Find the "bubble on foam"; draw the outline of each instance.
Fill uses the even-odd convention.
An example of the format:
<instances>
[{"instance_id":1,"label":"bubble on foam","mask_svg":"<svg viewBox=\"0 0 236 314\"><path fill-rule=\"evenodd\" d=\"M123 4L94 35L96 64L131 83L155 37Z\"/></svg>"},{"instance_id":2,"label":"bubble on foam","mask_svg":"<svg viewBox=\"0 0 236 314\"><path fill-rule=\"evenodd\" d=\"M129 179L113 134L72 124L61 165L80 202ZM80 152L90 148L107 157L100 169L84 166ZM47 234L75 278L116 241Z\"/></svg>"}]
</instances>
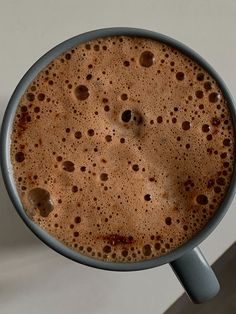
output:
<instances>
[{"instance_id":1,"label":"bubble on foam","mask_svg":"<svg viewBox=\"0 0 236 314\"><path fill-rule=\"evenodd\" d=\"M90 137L94 136L95 133L93 129L89 129L88 132L87 132Z\"/></svg>"},{"instance_id":2,"label":"bubble on foam","mask_svg":"<svg viewBox=\"0 0 236 314\"><path fill-rule=\"evenodd\" d=\"M150 244L145 244L142 249L142 252L144 256L150 256L152 253L152 248Z\"/></svg>"},{"instance_id":3,"label":"bubble on foam","mask_svg":"<svg viewBox=\"0 0 236 314\"><path fill-rule=\"evenodd\" d=\"M176 123L177 121L177 120L174 116L172 119L172 123Z\"/></svg>"},{"instance_id":4,"label":"bubble on foam","mask_svg":"<svg viewBox=\"0 0 236 314\"><path fill-rule=\"evenodd\" d=\"M39 101L43 101L45 98L45 94L43 93L39 93L37 97Z\"/></svg>"},{"instance_id":5,"label":"bubble on foam","mask_svg":"<svg viewBox=\"0 0 236 314\"><path fill-rule=\"evenodd\" d=\"M224 162L223 164L224 168L228 168L230 164L228 163L230 162Z\"/></svg>"},{"instance_id":6,"label":"bubble on foam","mask_svg":"<svg viewBox=\"0 0 236 314\"><path fill-rule=\"evenodd\" d=\"M139 60L140 65L143 67L150 67L154 64L155 60L155 58L154 54L150 51L145 51L141 53Z\"/></svg>"},{"instance_id":7,"label":"bubble on foam","mask_svg":"<svg viewBox=\"0 0 236 314\"><path fill-rule=\"evenodd\" d=\"M215 186L217 187L214 187L214 192L218 194L221 192L221 188L219 186Z\"/></svg>"},{"instance_id":8,"label":"bubble on foam","mask_svg":"<svg viewBox=\"0 0 236 314\"><path fill-rule=\"evenodd\" d=\"M186 131L190 129L191 125L189 121L184 121L182 124L182 129Z\"/></svg>"},{"instance_id":9,"label":"bubble on foam","mask_svg":"<svg viewBox=\"0 0 236 314\"><path fill-rule=\"evenodd\" d=\"M215 183L214 179L209 179L207 183L207 188L209 188L209 189L213 187Z\"/></svg>"},{"instance_id":10,"label":"bubble on foam","mask_svg":"<svg viewBox=\"0 0 236 314\"><path fill-rule=\"evenodd\" d=\"M73 186L72 189L73 194L74 193L78 192L78 187L77 186Z\"/></svg>"},{"instance_id":11,"label":"bubble on foam","mask_svg":"<svg viewBox=\"0 0 236 314\"><path fill-rule=\"evenodd\" d=\"M197 90L195 93L195 94L198 99L202 99L204 96L204 94L202 90Z\"/></svg>"},{"instance_id":12,"label":"bubble on foam","mask_svg":"<svg viewBox=\"0 0 236 314\"><path fill-rule=\"evenodd\" d=\"M126 60L123 62L123 64L126 68L127 67L130 65L130 62Z\"/></svg>"},{"instance_id":13,"label":"bubble on foam","mask_svg":"<svg viewBox=\"0 0 236 314\"><path fill-rule=\"evenodd\" d=\"M157 117L157 122L160 123L164 122L163 121L163 118L160 116Z\"/></svg>"},{"instance_id":14,"label":"bubble on foam","mask_svg":"<svg viewBox=\"0 0 236 314\"><path fill-rule=\"evenodd\" d=\"M81 217L80 216L76 216L74 219L74 221L77 225L78 224L81 222Z\"/></svg>"},{"instance_id":15,"label":"bubble on foam","mask_svg":"<svg viewBox=\"0 0 236 314\"><path fill-rule=\"evenodd\" d=\"M126 111L122 112L121 119L123 122L128 123L131 119L132 115L132 111L130 110L124 110Z\"/></svg>"},{"instance_id":16,"label":"bubble on foam","mask_svg":"<svg viewBox=\"0 0 236 314\"><path fill-rule=\"evenodd\" d=\"M32 93L27 93L26 96L27 100L30 101L34 101L35 99L35 95Z\"/></svg>"},{"instance_id":17,"label":"bubble on foam","mask_svg":"<svg viewBox=\"0 0 236 314\"><path fill-rule=\"evenodd\" d=\"M223 140L223 145L229 147L231 144L231 140L228 138L227 138Z\"/></svg>"},{"instance_id":18,"label":"bubble on foam","mask_svg":"<svg viewBox=\"0 0 236 314\"><path fill-rule=\"evenodd\" d=\"M166 217L165 222L167 226L168 224L168 226L172 224L172 220L171 217Z\"/></svg>"},{"instance_id":19,"label":"bubble on foam","mask_svg":"<svg viewBox=\"0 0 236 314\"><path fill-rule=\"evenodd\" d=\"M36 187L38 188L31 189L28 194L28 199L30 203L33 207L33 212L34 214L37 209L39 212L39 213L42 217L46 217L50 214L54 207L53 208L53 203L49 192L46 190L42 188Z\"/></svg>"},{"instance_id":20,"label":"bubble on foam","mask_svg":"<svg viewBox=\"0 0 236 314\"><path fill-rule=\"evenodd\" d=\"M196 75L198 76L196 76L198 81L204 81L205 76L204 73L201 72Z\"/></svg>"},{"instance_id":21,"label":"bubble on foam","mask_svg":"<svg viewBox=\"0 0 236 314\"><path fill-rule=\"evenodd\" d=\"M22 106L21 109L22 112L27 112L28 110L27 106Z\"/></svg>"},{"instance_id":22,"label":"bubble on foam","mask_svg":"<svg viewBox=\"0 0 236 314\"><path fill-rule=\"evenodd\" d=\"M219 177L218 179L217 177L216 183L221 186L222 186L226 185L226 181L225 178L221 177Z\"/></svg>"},{"instance_id":23,"label":"bubble on foam","mask_svg":"<svg viewBox=\"0 0 236 314\"><path fill-rule=\"evenodd\" d=\"M70 53L66 53L65 55L65 59L68 60L72 59L71 58L71 54Z\"/></svg>"},{"instance_id":24,"label":"bubble on foam","mask_svg":"<svg viewBox=\"0 0 236 314\"><path fill-rule=\"evenodd\" d=\"M139 169L139 165L135 164L132 166L132 168L134 171L138 171Z\"/></svg>"},{"instance_id":25,"label":"bubble on foam","mask_svg":"<svg viewBox=\"0 0 236 314\"><path fill-rule=\"evenodd\" d=\"M124 94L121 94L121 100L125 101L126 100L128 99L128 95L126 93L122 93Z\"/></svg>"},{"instance_id":26,"label":"bubble on foam","mask_svg":"<svg viewBox=\"0 0 236 314\"><path fill-rule=\"evenodd\" d=\"M146 194L145 196L144 194L144 200L147 201L151 201L151 195L150 194Z\"/></svg>"},{"instance_id":27,"label":"bubble on foam","mask_svg":"<svg viewBox=\"0 0 236 314\"><path fill-rule=\"evenodd\" d=\"M107 254L111 252L112 249L111 246L107 245L103 247L103 252Z\"/></svg>"},{"instance_id":28,"label":"bubble on foam","mask_svg":"<svg viewBox=\"0 0 236 314\"><path fill-rule=\"evenodd\" d=\"M84 85L78 85L75 89L74 91L75 95L78 100L82 100L82 101L87 99L89 96L90 95L88 87Z\"/></svg>"},{"instance_id":29,"label":"bubble on foam","mask_svg":"<svg viewBox=\"0 0 236 314\"><path fill-rule=\"evenodd\" d=\"M107 135L106 134L105 139L107 142L111 142L112 140L112 136L111 135Z\"/></svg>"},{"instance_id":30,"label":"bubble on foam","mask_svg":"<svg viewBox=\"0 0 236 314\"><path fill-rule=\"evenodd\" d=\"M40 111L40 109L37 105L34 109L35 114L36 113L39 113Z\"/></svg>"},{"instance_id":31,"label":"bubble on foam","mask_svg":"<svg viewBox=\"0 0 236 314\"><path fill-rule=\"evenodd\" d=\"M69 161L64 161L62 164L62 169L68 172L73 172L75 170L75 166L73 162Z\"/></svg>"},{"instance_id":32,"label":"bubble on foam","mask_svg":"<svg viewBox=\"0 0 236 314\"><path fill-rule=\"evenodd\" d=\"M213 92L209 94L208 98L210 102L215 103L219 101L220 99L220 94L216 92Z\"/></svg>"},{"instance_id":33,"label":"bubble on foam","mask_svg":"<svg viewBox=\"0 0 236 314\"><path fill-rule=\"evenodd\" d=\"M93 48L94 48L94 51L99 51L100 50L100 46L97 44L95 44Z\"/></svg>"},{"instance_id":34,"label":"bubble on foam","mask_svg":"<svg viewBox=\"0 0 236 314\"><path fill-rule=\"evenodd\" d=\"M183 81L185 78L185 74L182 72L177 72L176 75L176 79L179 81Z\"/></svg>"},{"instance_id":35,"label":"bubble on foam","mask_svg":"<svg viewBox=\"0 0 236 314\"><path fill-rule=\"evenodd\" d=\"M210 135L206 135L208 136L206 137L208 141L211 141L213 138L212 134L208 134Z\"/></svg>"},{"instance_id":36,"label":"bubble on foam","mask_svg":"<svg viewBox=\"0 0 236 314\"><path fill-rule=\"evenodd\" d=\"M74 135L76 137L74 138L80 139L82 136L82 132L80 131L76 131Z\"/></svg>"},{"instance_id":37,"label":"bubble on foam","mask_svg":"<svg viewBox=\"0 0 236 314\"><path fill-rule=\"evenodd\" d=\"M206 91L208 91L212 89L212 83L208 81L207 80L204 84L204 87Z\"/></svg>"},{"instance_id":38,"label":"bubble on foam","mask_svg":"<svg viewBox=\"0 0 236 314\"><path fill-rule=\"evenodd\" d=\"M154 246L157 251L159 251L161 248L161 244L158 242L156 242Z\"/></svg>"},{"instance_id":39,"label":"bubble on foam","mask_svg":"<svg viewBox=\"0 0 236 314\"><path fill-rule=\"evenodd\" d=\"M220 123L220 119L216 117L213 117L211 121L211 124L214 126L218 126Z\"/></svg>"},{"instance_id":40,"label":"bubble on foam","mask_svg":"<svg viewBox=\"0 0 236 314\"><path fill-rule=\"evenodd\" d=\"M128 255L128 250L122 250L121 254L122 254L123 257L127 257Z\"/></svg>"},{"instance_id":41,"label":"bubble on foam","mask_svg":"<svg viewBox=\"0 0 236 314\"><path fill-rule=\"evenodd\" d=\"M104 107L104 111L108 112L110 109L109 105L105 105Z\"/></svg>"},{"instance_id":42,"label":"bubble on foam","mask_svg":"<svg viewBox=\"0 0 236 314\"><path fill-rule=\"evenodd\" d=\"M106 173L101 173L100 176L101 181L107 181L108 179L108 174Z\"/></svg>"},{"instance_id":43,"label":"bubble on foam","mask_svg":"<svg viewBox=\"0 0 236 314\"><path fill-rule=\"evenodd\" d=\"M201 194L197 196L196 199L197 203L201 205L205 205L208 204L208 197L206 195L202 194Z\"/></svg>"},{"instance_id":44,"label":"bubble on foam","mask_svg":"<svg viewBox=\"0 0 236 314\"><path fill-rule=\"evenodd\" d=\"M202 127L202 131L205 133L209 132L210 130L210 126L208 124L204 124Z\"/></svg>"},{"instance_id":45,"label":"bubble on foam","mask_svg":"<svg viewBox=\"0 0 236 314\"><path fill-rule=\"evenodd\" d=\"M20 163L24 161L25 159L25 154L22 152L17 152L15 155L15 160Z\"/></svg>"}]
</instances>

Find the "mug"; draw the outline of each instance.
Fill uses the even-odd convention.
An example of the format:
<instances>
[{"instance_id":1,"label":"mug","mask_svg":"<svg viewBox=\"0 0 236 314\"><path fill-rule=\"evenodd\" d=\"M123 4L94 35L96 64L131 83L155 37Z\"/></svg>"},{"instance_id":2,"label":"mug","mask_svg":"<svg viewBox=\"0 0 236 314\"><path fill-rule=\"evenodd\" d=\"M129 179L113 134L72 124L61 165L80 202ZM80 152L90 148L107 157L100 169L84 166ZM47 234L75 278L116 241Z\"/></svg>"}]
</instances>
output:
<instances>
[{"instance_id":1,"label":"mug","mask_svg":"<svg viewBox=\"0 0 236 314\"><path fill-rule=\"evenodd\" d=\"M171 38L156 32L141 29L122 27L115 27L91 31L74 37L63 42L52 49L40 58L28 71L21 80L15 90L8 104L4 117L1 130L0 152L1 156L1 167L4 181L10 198L18 213L25 223L32 231L35 235L51 248L64 256L82 264L105 270L118 271L133 271L142 270L163 265L169 263L178 278L192 301L196 303L201 303L211 299L217 294L220 288L218 281L213 271L197 246L215 229L225 214L233 198L236 188L236 174L234 170L230 185L222 203L213 217L200 232L191 239L181 246L170 252L165 255L142 261L125 263L120 263L102 261L91 257L85 256L67 247L48 234L36 224L26 215L17 192L14 180L10 156L11 132L16 110L21 98L28 86L41 70L49 64L54 59L67 50L81 43L103 37L124 35L125 36L145 37L162 42L179 50L184 54L193 59L208 72L212 76L219 86L228 104L231 113L235 132L236 120L236 113L234 100L223 81L212 67L200 56L195 52L183 44Z\"/></svg>"}]
</instances>

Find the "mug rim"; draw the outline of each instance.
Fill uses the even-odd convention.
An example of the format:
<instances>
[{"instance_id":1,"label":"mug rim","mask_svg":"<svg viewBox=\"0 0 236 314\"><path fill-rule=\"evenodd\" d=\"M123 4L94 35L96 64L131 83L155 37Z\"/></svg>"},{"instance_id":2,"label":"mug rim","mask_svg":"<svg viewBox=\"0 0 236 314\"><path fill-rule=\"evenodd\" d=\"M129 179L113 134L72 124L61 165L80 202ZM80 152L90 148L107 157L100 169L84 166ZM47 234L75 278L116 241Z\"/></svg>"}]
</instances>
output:
<instances>
[{"instance_id":1,"label":"mug rim","mask_svg":"<svg viewBox=\"0 0 236 314\"><path fill-rule=\"evenodd\" d=\"M0 137L0 161L3 178L7 191L16 210L25 223L38 238L53 250L70 259L85 265L105 270L120 271L131 271L148 269L172 262L182 256L186 251L191 250L202 242L217 226L227 211L233 199L236 189L236 172L234 167L233 173L230 184L223 201L210 221L192 238L179 247L164 255L145 260L134 262L117 263L104 261L84 255L71 249L54 238L41 228L28 217L24 210L15 186L10 157L11 139L10 141L11 132L16 110L22 95L32 81L39 73L44 68L54 59L66 51L79 44L99 38L113 36L122 36L141 37L155 40L173 47L181 52L195 61L209 73L217 83L221 90L226 100L232 117L235 137L236 121L236 109L234 100L223 80L209 63L193 50L184 44L170 37L157 32L138 28L124 27L113 27L107 28L99 29L80 34L64 41L54 47L46 53L33 64L20 81L10 99L3 118Z\"/></svg>"}]
</instances>

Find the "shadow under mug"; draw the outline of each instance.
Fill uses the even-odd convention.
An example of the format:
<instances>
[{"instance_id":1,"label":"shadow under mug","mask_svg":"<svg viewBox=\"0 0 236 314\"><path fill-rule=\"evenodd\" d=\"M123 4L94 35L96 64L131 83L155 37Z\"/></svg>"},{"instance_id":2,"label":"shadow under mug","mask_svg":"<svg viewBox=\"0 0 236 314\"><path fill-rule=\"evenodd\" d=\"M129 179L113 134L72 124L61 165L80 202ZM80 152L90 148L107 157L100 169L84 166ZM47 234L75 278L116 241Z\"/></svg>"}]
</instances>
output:
<instances>
[{"instance_id":1,"label":"shadow under mug","mask_svg":"<svg viewBox=\"0 0 236 314\"><path fill-rule=\"evenodd\" d=\"M236 118L236 113L234 101L223 81L215 71L204 59L191 49L179 42L162 34L146 30L133 28L121 27L94 30L74 37L61 43L42 56L28 71L21 80L15 90L10 100L5 113L2 125L1 132L0 148L2 173L7 190L12 202L20 216L26 224L46 245L68 258L77 262L90 266L106 270L119 271L129 271L142 270L158 266L169 263L192 301L196 303L201 303L211 299L217 294L220 288L218 281L214 273L197 246L214 230L225 214L233 198L236 188L236 173L234 172L229 188L222 203L213 217L200 232L186 243L165 255L148 260L130 263L118 263L101 261L81 254L64 245L48 234L30 219L26 214L23 208L15 185L10 157L11 133L16 110L22 96L29 85L41 70L45 67L54 59L67 50L81 43L103 37L122 35L128 36L143 37L162 42L175 48L194 60L212 76L219 86L228 104L232 116L235 134Z\"/></svg>"}]
</instances>

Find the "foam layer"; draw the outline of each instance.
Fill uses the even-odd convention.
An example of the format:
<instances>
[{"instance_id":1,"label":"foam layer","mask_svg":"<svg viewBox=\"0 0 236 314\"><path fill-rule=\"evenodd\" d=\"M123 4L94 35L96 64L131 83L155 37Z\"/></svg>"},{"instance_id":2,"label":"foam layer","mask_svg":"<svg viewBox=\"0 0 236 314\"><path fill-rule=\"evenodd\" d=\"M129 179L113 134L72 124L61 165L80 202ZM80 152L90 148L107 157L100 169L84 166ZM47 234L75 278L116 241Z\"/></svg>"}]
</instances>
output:
<instances>
[{"instance_id":1,"label":"foam layer","mask_svg":"<svg viewBox=\"0 0 236 314\"><path fill-rule=\"evenodd\" d=\"M232 175L234 159L234 142L232 122L226 102L218 86L209 74L196 63L178 51L159 42L140 38L113 37L100 39L80 45L58 57L39 74L29 87L22 98L15 117L12 139L11 153L15 179L20 197L27 214L45 230L66 245L84 254L100 259L114 261L137 261L163 255L181 245L201 230L214 214L221 203L226 192Z\"/></svg>"}]
</instances>

